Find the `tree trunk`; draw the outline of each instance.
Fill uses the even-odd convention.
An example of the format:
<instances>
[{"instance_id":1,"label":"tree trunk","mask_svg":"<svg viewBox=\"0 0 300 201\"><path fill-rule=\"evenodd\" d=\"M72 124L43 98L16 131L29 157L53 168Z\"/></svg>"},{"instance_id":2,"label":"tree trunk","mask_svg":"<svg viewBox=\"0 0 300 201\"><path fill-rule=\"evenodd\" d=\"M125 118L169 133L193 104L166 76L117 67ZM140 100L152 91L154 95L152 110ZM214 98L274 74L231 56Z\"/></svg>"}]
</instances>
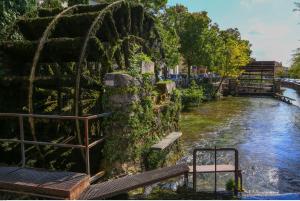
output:
<instances>
[{"instance_id":1,"label":"tree trunk","mask_svg":"<svg viewBox=\"0 0 300 201\"><path fill-rule=\"evenodd\" d=\"M187 82L188 87L190 85L191 71L191 66L190 62L187 62L188 67L188 71Z\"/></svg>"},{"instance_id":2,"label":"tree trunk","mask_svg":"<svg viewBox=\"0 0 300 201\"><path fill-rule=\"evenodd\" d=\"M227 76L223 76L218 86L218 88L217 88L212 96L213 97L215 97L218 92L220 89L223 83L223 82Z\"/></svg>"}]
</instances>

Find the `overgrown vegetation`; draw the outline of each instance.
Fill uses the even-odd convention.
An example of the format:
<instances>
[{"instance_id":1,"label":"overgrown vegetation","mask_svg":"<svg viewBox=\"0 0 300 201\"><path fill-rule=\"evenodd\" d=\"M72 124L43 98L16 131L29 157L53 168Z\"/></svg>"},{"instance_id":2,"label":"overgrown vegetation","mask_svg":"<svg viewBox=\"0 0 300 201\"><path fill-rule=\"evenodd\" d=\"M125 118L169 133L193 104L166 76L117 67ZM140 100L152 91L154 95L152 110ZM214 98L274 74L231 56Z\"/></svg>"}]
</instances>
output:
<instances>
[{"instance_id":1,"label":"overgrown vegetation","mask_svg":"<svg viewBox=\"0 0 300 201\"><path fill-rule=\"evenodd\" d=\"M113 112L113 116L106 123L111 134L107 139L104 149L105 164L106 168L116 167L116 171L122 169L115 164L126 164L126 171L138 171L135 169L131 169L128 167L135 167L149 170L163 165L169 152L164 152L150 153L150 147L155 143L163 136L174 130L178 129L180 106L180 97L175 91L173 94L168 104L156 105L154 99L157 94L152 83L153 75L147 74L136 78L141 85L138 87L131 87L121 90L113 88L106 88L106 96L112 96L115 94L125 94L129 92L132 95L136 95L140 98L132 104L129 105L124 108L118 108ZM105 105L109 105L110 103L106 101Z\"/></svg>"},{"instance_id":2,"label":"overgrown vegetation","mask_svg":"<svg viewBox=\"0 0 300 201\"><path fill-rule=\"evenodd\" d=\"M298 49L294 55L292 65L290 69L289 70L289 77L293 78L300 79L300 49Z\"/></svg>"},{"instance_id":3,"label":"overgrown vegetation","mask_svg":"<svg viewBox=\"0 0 300 201\"><path fill-rule=\"evenodd\" d=\"M289 73L289 77L294 78L300 79L300 48L298 48L293 56L292 64L290 69L289 70L288 75ZM296 9L295 7L294 11L296 12L300 12L300 2L295 2Z\"/></svg>"},{"instance_id":4,"label":"overgrown vegetation","mask_svg":"<svg viewBox=\"0 0 300 201\"><path fill-rule=\"evenodd\" d=\"M184 108L187 108L193 106L199 106L202 101L203 101L204 97L204 91L202 87L198 85L197 85L195 81L192 81L190 87L181 91L182 93L182 103Z\"/></svg>"}]
</instances>

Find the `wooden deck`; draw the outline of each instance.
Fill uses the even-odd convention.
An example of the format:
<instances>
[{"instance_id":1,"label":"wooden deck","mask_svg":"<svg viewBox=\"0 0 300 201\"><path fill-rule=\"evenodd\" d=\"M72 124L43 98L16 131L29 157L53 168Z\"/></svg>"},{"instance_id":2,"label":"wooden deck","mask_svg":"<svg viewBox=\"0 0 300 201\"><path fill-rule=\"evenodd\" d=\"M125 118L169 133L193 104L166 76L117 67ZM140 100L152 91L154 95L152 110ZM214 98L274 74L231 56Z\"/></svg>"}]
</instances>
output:
<instances>
[{"instance_id":1,"label":"wooden deck","mask_svg":"<svg viewBox=\"0 0 300 201\"><path fill-rule=\"evenodd\" d=\"M214 173L215 171L215 165L202 165L200 166L196 166L196 172L199 173ZM217 165L216 168L216 172L234 172L235 170L235 166L233 165L226 165L222 164L224 165ZM189 166L189 173L193 173L193 166Z\"/></svg>"},{"instance_id":2,"label":"wooden deck","mask_svg":"<svg viewBox=\"0 0 300 201\"><path fill-rule=\"evenodd\" d=\"M109 181L102 183L91 185L82 195L79 199L88 199L86 200L94 199L92 200L99 199L103 199L115 196L119 194L127 192L134 189L147 186L161 181L182 175L188 173L189 168L186 164L183 164L170 167L158 169L151 171L146 172L131 176L127 176L119 179Z\"/></svg>"},{"instance_id":3,"label":"wooden deck","mask_svg":"<svg viewBox=\"0 0 300 201\"><path fill-rule=\"evenodd\" d=\"M77 199L82 192L89 186L89 178L86 174L70 172L46 171L47 170L13 167L0 167L0 191L4 191L17 193L21 193L44 197L54 199Z\"/></svg>"},{"instance_id":4,"label":"wooden deck","mask_svg":"<svg viewBox=\"0 0 300 201\"><path fill-rule=\"evenodd\" d=\"M165 149L171 145L182 136L182 133L180 132L173 132L164 138L159 142L151 147L152 150L156 150L161 151Z\"/></svg>"}]
</instances>

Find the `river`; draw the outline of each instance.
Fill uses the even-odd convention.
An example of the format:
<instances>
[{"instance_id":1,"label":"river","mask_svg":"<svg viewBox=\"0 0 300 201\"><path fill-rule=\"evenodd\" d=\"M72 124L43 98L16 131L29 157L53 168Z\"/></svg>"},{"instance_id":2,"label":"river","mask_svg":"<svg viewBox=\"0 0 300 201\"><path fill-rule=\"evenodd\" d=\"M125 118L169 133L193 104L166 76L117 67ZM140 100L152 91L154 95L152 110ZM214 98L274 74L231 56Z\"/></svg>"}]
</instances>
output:
<instances>
[{"instance_id":1,"label":"river","mask_svg":"<svg viewBox=\"0 0 300 201\"><path fill-rule=\"evenodd\" d=\"M192 150L197 147L233 147L239 150L240 167L243 171L243 185L245 190L245 194L254 195L258 195L292 193L300 193L300 95L291 89L286 89L285 95L296 99L295 105L289 105L272 98L236 97L229 97L219 101L206 103L199 107L183 113L181 119L181 127L183 134L183 147L187 154L183 160L192 163ZM207 190L212 189L214 179L213 175L203 175L199 180L197 184L200 189ZM232 175L228 174L221 174L218 178L218 189L224 189L225 184ZM218 163L228 162L233 158L229 155L224 153L219 156ZM204 164L209 164L212 160L212 155L208 156L202 155L199 161Z\"/></svg>"}]
</instances>

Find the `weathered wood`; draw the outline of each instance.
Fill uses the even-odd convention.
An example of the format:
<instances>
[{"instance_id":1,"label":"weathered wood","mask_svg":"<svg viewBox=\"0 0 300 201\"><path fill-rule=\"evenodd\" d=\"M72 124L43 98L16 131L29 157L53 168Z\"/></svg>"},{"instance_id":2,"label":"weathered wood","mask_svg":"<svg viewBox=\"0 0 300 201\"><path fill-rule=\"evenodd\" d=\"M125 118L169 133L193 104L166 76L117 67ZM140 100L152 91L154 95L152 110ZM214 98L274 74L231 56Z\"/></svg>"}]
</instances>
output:
<instances>
[{"instance_id":1,"label":"weathered wood","mask_svg":"<svg viewBox=\"0 0 300 201\"><path fill-rule=\"evenodd\" d=\"M44 49L39 60L41 62L48 63L55 62L53 63L62 62L70 62L77 61L79 57L81 52L81 48L84 42L84 38L56 38L54 39L49 39L45 44ZM13 62L17 61L20 62L31 62L36 50L39 41L9 41L7 42L0 42L0 48L4 53L6 57ZM87 55L87 61L100 61L104 53L102 45L96 37L91 37L88 44Z\"/></svg>"},{"instance_id":2,"label":"weathered wood","mask_svg":"<svg viewBox=\"0 0 300 201\"><path fill-rule=\"evenodd\" d=\"M294 99L289 97L276 93L273 95L277 98L278 98L282 99L280 98L286 99L290 101L297 101Z\"/></svg>"},{"instance_id":3,"label":"weathered wood","mask_svg":"<svg viewBox=\"0 0 300 201\"><path fill-rule=\"evenodd\" d=\"M163 139L159 142L151 147L152 150L163 150L170 146L172 144L182 136L182 133L180 132L174 132L170 134Z\"/></svg>"},{"instance_id":4,"label":"weathered wood","mask_svg":"<svg viewBox=\"0 0 300 201\"><path fill-rule=\"evenodd\" d=\"M76 83L76 81L72 75L68 76L64 76L56 77L46 76L42 77L40 76L36 77L34 82L36 86L43 87L41 88L48 89L57 89L61 87L74 87ZM0 86L3 87L16 87L14 88L21 86L27 90L28 90L29 80L29 78L24 76L2 76L4 77L0 77ZM90 89L99 90L102 86L101 82L96 80L91 79L87 79L83 76L81 79L81 87L85 89Z\"/></svg>"},{"instance_id":5,"label":"weathered wood","mask_svg":"<svg viewBox=\"0 0 300 201\"><path fill-rule=\"evenodd\" d=\"M86 12L77 14L67 15L62 16L58 21L50 37L52 38L67 37L72 38L85 36L87 31L95 19L99 14L99 12L93 12ZM22 18L17 21L17 24L22 35L28 40L38 40L42 35L44 31L53 19L54 19L55 15L51 17L27 18ZM127 30L132 33L130 34L137 33L138 35L142 32L142 28L144 19L144 11L142 5L132 5L131 7L132 11L130 17L131 15L132 30ZM103 41L112 35L112 30L109 24L109 15L106 15L103 23L96 35ZM125 13L121 10L121 12L117 12L123 8L119 8L111 14L114 21L123 21L126 17ZM124 26L125 24L120 24L116 27L120 30L120 25Z\"/></svg>"},{"instance_id":6,"label":"weathered wood","mask_svg":"<svg viewBox=\"0 0 300 201\"><path fill-rule=\"evenodd\" d=\"M82 5L78 6L75 10L73 10L71 14L76 14L88 12L98 12L109 5L108 3L99 3L95 5ZM39 9L38 10L38 16L41 17L47 17L54 16L58 14L64 10L61 8L41 8Z\"/></svg>"},{"instance_id":7,"label":"weathered wood","mask_svg":"<svg viewBox=\"0 0 300 201\"><path fill-rule=\"evenodd\" d=\"M201 166L196 166L196 172L199 173L211 173L215 172L215 165L199 165ZM235 172L235 166L233 165L227 165L223 164L221 165L217 165L216 168L216 172ZM189 173L193 173L193 166L189 166Z\"/></svg>"},{"instance_id":8,"label":"weathered wood","mask_svg":"<svg viewBox=\"0 0 300 201\"><path fill-rule=\"evenodd\" d=\"M21 168L13 167L0 167L0 191L9 191L29 193L33 193L41 196L42 197L56 197L64 199L77 199L84 190L89 187L89 178L86 174L70 172L49 171L40 169Z\"/></svg>"},{"instance_id":9,"label":"weathered wood","mask_svg":"<svg viewBox=\"0 0 300 201\"><path fill-rule=\"evenodd\" d=\"M158 169L135 175L131 176L124 177L119 179L113 180L98 184L92 185L84 192L82 194L79 199L88 199L86 200L95 199L103 199L115 196L116 195L133 190L137 188L146 186L168 179L182 175L188 173L189 167L185 164L181 164L175 166L164 168Z\"/></svg>"}]
</instances>

